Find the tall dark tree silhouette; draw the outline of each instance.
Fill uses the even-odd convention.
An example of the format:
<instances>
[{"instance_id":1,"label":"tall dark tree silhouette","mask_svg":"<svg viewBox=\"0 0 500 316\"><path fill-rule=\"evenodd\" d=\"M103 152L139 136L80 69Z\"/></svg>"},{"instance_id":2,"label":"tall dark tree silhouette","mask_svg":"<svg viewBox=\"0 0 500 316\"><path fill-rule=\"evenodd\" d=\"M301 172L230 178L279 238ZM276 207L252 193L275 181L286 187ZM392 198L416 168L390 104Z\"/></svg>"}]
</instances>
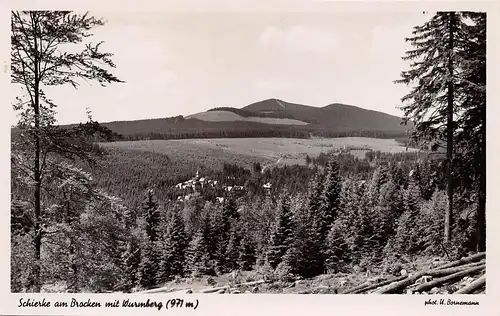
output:
<instances>
[{"instance_id":1,"label":"tall dark tree silhouette","mask_svg":"<svg viewBox=\"0 0 500 316\"><path fill-rule=\"evenodd\" d=\"M453 218L453 164L454 116L457 100L455 89L458 71L463 62L461 55L457 53L465 37L463 33L464 23L457 12L438 12L427 22L420 26L414 26L413 36L405 39L413 46L412 50L407 51L403 59L412 61L410 69L401 73L401 79L395 82L413 85L411 92L403 97L402 102L409 102L403 106L405 122L412 121L416 124L412 135L412 139L419 142L427 142L436 147L439 141L445 141L447 154L447 189L449 204L445 217L444 242L450 241Z\"/></svg>"},{"instance_id":2,"label":"tall dark tree silhouette","mask_svg":"<svg viewBox=\"0 0 500 316\"><path fill-rule=\"evenodd\" d=\"M94 44L84 42L92 35L90 31L95 27L104 25L104 21L87 15L75 14L69 11L13 11L11 17L11 73L12 83L19 85L23 92L14 105L14 109L20 112L18 128L22 137L17 145L29 158L30 164L28 170L33 182L33 198L32 202L33 212L33 243L35 250L34 277L34 291L39 292L41 288L40 271L40 264L43 227L42 222L43 218L42 191L46 163L50 155L57 154L67 157L84 156L89 150L89 146L84 146L80 139L71 137L71 131L61 130L55 126L55 111L56 105L45 92L45 87L70 84L77 89L80 80L96 81L103 85L121 81L106 69L116 67L111 58L112 54L99 51L102 43ZM72 47L81 47L77 53L67 51ZM78 135L82 134L80 129Z\"/></svg>"},{"instance_id":3,"label":"tall dark tree silhouette","mask_svg":"<svg viewBox=\"0 0 500 316\"><path fill-rule=\"evenodd\" d=\"M476 12L462 12L463 17L471 21L464 28L467 37L460 52L464 61L461 77L461 81L457 88L457 93L461 94L460 113L456 123L457 127L456 146L459 150L456 157L461 167L457 172L459 183L468 189L472 189L477 192L477 227L476 231L477 241L477 251L486 251L486 228L485 218L486 184L486 49L487 17L486 13Z\"/></svg>"}]
</instances>

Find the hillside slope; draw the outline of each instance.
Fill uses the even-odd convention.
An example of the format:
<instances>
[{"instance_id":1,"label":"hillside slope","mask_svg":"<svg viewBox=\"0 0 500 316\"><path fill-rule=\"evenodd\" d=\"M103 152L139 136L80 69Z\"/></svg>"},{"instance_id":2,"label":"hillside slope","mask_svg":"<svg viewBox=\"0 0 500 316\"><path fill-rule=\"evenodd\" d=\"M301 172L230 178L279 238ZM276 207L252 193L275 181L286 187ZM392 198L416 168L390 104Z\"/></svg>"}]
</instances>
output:
<instances>
[{"instance_id":1,"label":"hillside slope","mask_svg":"<svg viewBox=\"0 0 500 316\"><path fill-rule=\"evenodd\" d=\"M404 131L405 127L401 125L402 118L377 111L364 109L356 106L335 103L322 107L316 107L286 102L278 99L269 99L264 101L256 102L245 107L242 109L259 113L274 113L285 114L298 120L303 121L337 130L377 130Z\"/></svg>"},{"instance_id":2,"label":"hillside slope","mask_svg":"<svg viewBox=\"0 0 500 316\"><path fill-rule=\"evenodd\" d=\"M407 130L413 127L401 125L402 119L395 116L380 112L343 104L332 104L322 107L315 107L306 105L291 103L276 99L267 99L240 108L222 107L210 109L208 111L190 115L185 117L181 116L165 118L107 122L102 125L121 135L121 140L176 139L203 138L228 138L273 137L300 138L321 137L333 138L342 137L403 138L407 138Z\"/></svg>"},{"instance_id":3,"label":"hillside slope","mask_svg":"<svg viewBox=\"0 0 500 316\"><path fill-rule=\"evenodd\" d=\"M309 123L298 120L285 118L263 117L244 117L230 111L207 111L187 116L186 119L196 119L204 121L215 122L240 121L255 122L267 124L290 125L306 125Z\"/></svg>"}]
</instances>

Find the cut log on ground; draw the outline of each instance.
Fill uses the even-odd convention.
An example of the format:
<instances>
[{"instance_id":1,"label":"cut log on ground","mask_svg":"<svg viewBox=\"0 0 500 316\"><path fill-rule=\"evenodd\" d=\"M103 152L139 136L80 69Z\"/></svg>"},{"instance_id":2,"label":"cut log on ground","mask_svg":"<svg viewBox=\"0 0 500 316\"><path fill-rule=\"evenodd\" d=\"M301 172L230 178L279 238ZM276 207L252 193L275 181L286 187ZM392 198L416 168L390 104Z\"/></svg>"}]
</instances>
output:
<instances>
[{"instance_id":1,"label":"cut log on ground","mask_svg":"<svg viewBox=\"0 0 500 316\"><path fill-rule=\"evenodd\" d=\"M267 282L264 280L257 280L259 281L254 281L243 283L238 284L234 285L235 287L246 286L250 286L262 284Z\"/></svg>"},{"instance_id":2,"label":"cut log on ground","mask_svg":"<svg viewBox=\"0 0 500 316\"><path fill-rule=\"evenodd\" d=\"M423 276L428 275L428 270L424 271L422 271L409 276L402 280L397 282L392 283L384 287L383 287L374 293L382 294L401 293L404 288L412 284L418 279Z\"/></svg>"},{"instance_id":3,"label":"cut log on ground","mask_svg":"<svg viewBox=\"0 0 500 316\"><path fill-rule=\"evenodd\" d=\"M212 288L205 289L198 291L201 293L212 293L222 290L229 290L230 287L226 285L227 286Z\"/></svg>"},{"instance_id":4,"label":"cut log on ground","mask_svg":"<svg viewBox=\"0 0 500 316\"><path fill-rule=\"evenodd\" d=\"M480 266L485 264L485 261L481 261L479 262L475 262L467 264L456 266L449 268L438 268L430 270L428 275L433 277L444 276L456 273L462 271L463 271L469 268Z\"/></svg>"},{"instance_id":5,"label":"cut log on ground","mask_svg":"<svg viewBox=\"0 0 500 316\"><path fill-rule=\"evenodd\" d=\"M481 288L485 287L486 281L485 275L482 276L471 283L470 284L455 292L454 294L469 294L473 293L477 290Z\"/></svg>"},{"instance_id":6,"label":"cut log on ground","mask_svg":"<svg viewBox=\"0 0 500 316\"><path fill-rule=\"evenodd\" d=\"M434 280L420 285L415 288L414 291L416 292L420 292L432 289L434 287L442 285L452 281L454 281L463 277L469 275L479 272L484 269L485 269L485 265L480 266L471 268L440 278Z\"/></svg>"},{"instance_id":7,"label":"cut log on ground","mask_svg":"<svg viewBox=\"0 0 500 316\"><path fill-rule=\"evenodd\" d=\"M400 281L406 278L408 276L402 276L390 280L386 280L375 284L367 285L362 285L348 290L342 293L343 294L357 294L381 287L394 282Z\"/></svg>"},{"instance_id":8,"label":"cut log on ground","mask_svg":"<svg viewBox=\"0 0 500 316\"><path fill-rule=\"evenodd\" d=\"M234 288L237 288L243 286L253 286L265 283L267 283L263 280L257 280L259 281L255 281L237 284L233 285ZM226 285L225 286L213 288L209 288L198 291L201 293L211 293L216 292L220 290L225 289L229 290L230 286Z\"/></svg>"},{"instance_id":9,"label":"cut log on ground","mask_svg":"<svg viewBox=\"0 0 500 316\"><path fill-rule=\"evenodd\" d=\"M437 269L442 269L454 267L460 265L467 264L473 262L475 262L481 260L486 257L486 252L482 252L471 256L460 259L461 260L454 261L439 267L434 268Z\"/></svg>"}]
</instances>

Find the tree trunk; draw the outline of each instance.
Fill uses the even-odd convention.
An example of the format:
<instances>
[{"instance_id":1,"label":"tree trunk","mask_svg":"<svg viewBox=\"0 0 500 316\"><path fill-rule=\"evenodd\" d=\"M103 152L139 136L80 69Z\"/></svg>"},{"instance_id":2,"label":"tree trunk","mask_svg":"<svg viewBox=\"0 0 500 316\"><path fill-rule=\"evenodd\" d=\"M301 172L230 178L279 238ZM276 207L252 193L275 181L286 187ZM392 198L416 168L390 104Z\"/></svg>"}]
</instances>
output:
<instances>
[{"instance_id":1,"label":"tree trunk","mask_svg":"<svg viewBox=\"0 0 500 316\"><path fill-rule=\"evenodd\" d=\"M448 76L449 74L447 97L448 102L447 109L447 177L447 192L449 203L447 210L446 210L444 230L444 242L446 243L451 240L451 232L453 224L453 136L454 132L453 127L453 116L454 94L453 72L454 68L453 57L454 42L455 22L455 13L451 12L449 15L449 34L450 32L448 47L449 45L448 68Z\"/></svg>"},{"instance_id":2,"label":"tree trunk","mask_svg":"<svg viewBox=\"0 0 500 316\"><path fill-rule=\"evenodd\" d=\"M35 257L35 261L33 273L34 281L34 292L41 292L41 245L42 241L41 222L41 181L40 158L41 149L40 142L40 105L39 86L40 82L39 73L39 60L37 42L36 40L37 36L37 28L36 21L34 21L34 15L32 17L34 36L34 48L35 52L34 61L34 124L35 151L34 172L35 189L34 191L35 209L35 232L34 237Z\"/></svg>"},{"instance_id":3,"label":"tree trunk","mask_svg":"<svg viewBox=\"0 0 500 316\"><path fill-rule=\"evenodd\" d=\"M486 176L485 171L483 166L483 171L482 169L479 176L480 178L479 196L478 203L478 207L476 227L477 241L477 251L482 252L486 251L486 223L485 214L486 192ZM483 156L485 161L485 153Z\"/></svg>"},{"instance_id":4,"label":"tree trunk","mask_svg":"<svg viewBox=\"0 0 500 316\"><path fill-rule=\"evenodd\" d=\"M474 281L470 284L462 288L454 293L452 294L470 294L479 289L486 286L486 278L484 274L483 276L482 276Z\"/></svg>"},{"instance_id":5,"label":"tree trunk","mask_svg":"<svg viewBox=\"0 0 500 316\"><path fill-rule=\"evenodd\" d=\"M461 265L467 264L473 262L479 261L486 257L486 253L485 252L481 252L474 255L457 260L435 268L436 270L445 269L458 266Z\"/></svg>"},{"instance_id":6,"label":"tree trunk","mask_svg":"<svg viewBox=\"0 0 500 316\"><path fill-rule=\"evenodd\" d=\"M68 236L69 244L69 257L70 267L71 273L69 274L68 287L70 292L74 293L78 292L78 279L77 268L75 260L75 249L73 240L73 236ZM66 203L67 223L70 230L72 226L72 216L70 206L70 202L67 198ZM64 192L64 196L66 199L66 195ZM72 232L69 233L72 234Z\"/></svg>"},{"instance_id":7,"label":"tree trunk","mask_svg":"<svg viewBox=\"0 0 500 316\"><path fill-rule=\"evenodd\" d=\"M486 109L484 108L481 114L481 136L480 153L481 151L480 160L479 185L479 190L477 220L476 224L477 224L476 232L477 234L477 251L482 252L486 251L486 220L485 216L486 192Z\"/></svg>"}]
</instances>

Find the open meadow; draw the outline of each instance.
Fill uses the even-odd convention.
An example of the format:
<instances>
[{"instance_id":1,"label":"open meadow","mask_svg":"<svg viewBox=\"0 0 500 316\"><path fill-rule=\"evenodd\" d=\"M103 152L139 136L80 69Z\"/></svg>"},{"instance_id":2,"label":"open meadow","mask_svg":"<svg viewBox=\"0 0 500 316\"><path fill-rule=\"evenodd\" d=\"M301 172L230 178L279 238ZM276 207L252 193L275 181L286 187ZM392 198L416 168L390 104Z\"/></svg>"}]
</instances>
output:
<instances>
[{"instance_id":1,"label":"open meadow","mask_svg":"<svg viewBox=\"0 0 500 316\"><path fill-rule=\"evenodd\" d=\"M226 161L248 167L253 161L258 161L265 165L272 164L305 164L306 155L314 157L322 153L338 150L348 151L362 159L368 150L394 153L417 150L412 148L407 148L393 139L384 139L357 137L345 137L343 138L321 138L305 139L283 138L234 138L200 139L163 140L129 141L106 143L100 144L106 148L115 148L135 150L166 154L173 158L179 156L187 157L202 161L206 163L212 160L216 162Z\"/></svg>"}]
</instances>

